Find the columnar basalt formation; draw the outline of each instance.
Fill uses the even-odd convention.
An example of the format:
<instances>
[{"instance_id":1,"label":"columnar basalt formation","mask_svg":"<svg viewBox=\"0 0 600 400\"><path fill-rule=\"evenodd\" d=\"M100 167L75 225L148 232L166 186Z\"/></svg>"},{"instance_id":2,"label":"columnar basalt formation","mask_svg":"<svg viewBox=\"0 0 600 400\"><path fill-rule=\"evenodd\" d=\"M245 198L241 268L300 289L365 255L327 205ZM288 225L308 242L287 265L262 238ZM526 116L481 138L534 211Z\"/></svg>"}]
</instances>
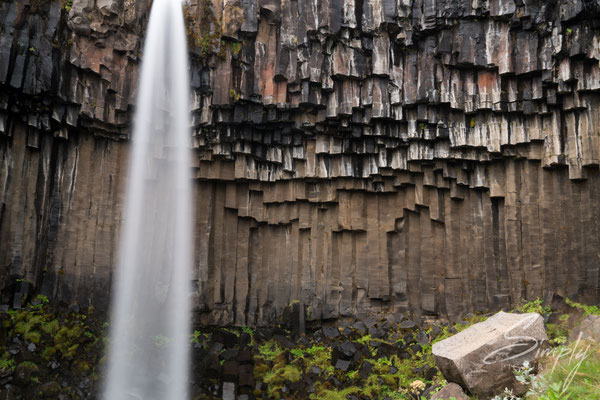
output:
<instances>
[{"instance_id":1,"label":"columnar basalt formation","mask_svg":"<svg viewBox=\"0 0 600 400\"><path fill-rule=\"evenodd\" d=\"M299 300L307 306L307 319L328 319L374 312L411 311L418 314L457 315L505 307L552 291L595 303L600 299L600 0L396 0L258 0L203 1L185 5L192 62L194 168L196 176L196 304L201 321L224 324L264 324L275 321L286 305ZM16 301L27 291L40 291L62 302L106 308L120 220L136 74L150 1L110 0L0 1L0 279L4 301Z\"/></svg>"}]
</instances>

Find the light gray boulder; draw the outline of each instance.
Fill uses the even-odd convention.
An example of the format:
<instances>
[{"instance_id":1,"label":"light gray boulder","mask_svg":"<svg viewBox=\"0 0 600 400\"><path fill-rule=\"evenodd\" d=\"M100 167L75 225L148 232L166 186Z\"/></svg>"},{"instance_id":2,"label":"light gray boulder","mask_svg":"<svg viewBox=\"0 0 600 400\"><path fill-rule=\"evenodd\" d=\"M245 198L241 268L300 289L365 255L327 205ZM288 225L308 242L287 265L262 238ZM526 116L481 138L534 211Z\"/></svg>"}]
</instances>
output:
<instances>
[{"instance_id":1,"label":"light gray boulder","mask_svg":"<svg viewBox=\"0 0 600 400\"><path fill-rule=\"evenodd\" d=\"M433 345L433 356L438 367L447 380L458 384L480 398L488 398L503 391L507 387L518 391L522 390L514 376L513 370L525 361L534 362L537 357L541 355L541 349L547 346L548 338L545 330L543 318L538 313L518 314L499 312L485 321L474 325L455 335Z\"/></svg>"}]
</instances>

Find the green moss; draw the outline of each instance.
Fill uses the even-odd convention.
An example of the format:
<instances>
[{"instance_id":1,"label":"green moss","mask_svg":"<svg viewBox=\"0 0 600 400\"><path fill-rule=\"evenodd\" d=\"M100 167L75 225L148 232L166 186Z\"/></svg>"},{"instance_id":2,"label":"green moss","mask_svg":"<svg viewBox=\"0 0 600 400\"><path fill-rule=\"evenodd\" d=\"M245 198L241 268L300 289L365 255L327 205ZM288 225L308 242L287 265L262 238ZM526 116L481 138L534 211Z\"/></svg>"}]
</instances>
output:
<instances>
[{"instance_id":1,"label":"green moss","mask_svg":"<svg viewBox=\"0 0 600 400\"><path fill-rule=\"evenodd\" d=\"M44 348L41 353L41 357L45 359L45 360L49 360L53 358L56 355L57 351L56 347L52 346L48 346Z\"/></svg>"},{"instance_id":2,"label":"green moss","mask_svg":"<svg viewBox=\"0 0 600 400\"><path fill-rule=\"evenodd\" d=\"M40 344L41 339L41 335L39 332L35 331L28 331L28 332L24 334L24 339L28 342L33 343L37 345Z\"/></svg>"},{"instance_id":3,"label":"green moss","mask_svg":"<svg viewBox=\"0 0 600 400\"><path fill-rule=\"evenodd\" d=\"M82 376L86 375L91 371L91 367L90 366L86 361L79 360L74 362L71 369L74 375L77 376Z\"/></svg>"},{"instance_id":4,"label":"green moss","mask_svg":"<svg viewBox=\"0 0 600 400\"><path fill-rule=\"evenodd\" d=\"M70 12L70 11L72 7L72 0L61 0L61 6L67 13Z\"/></svg>"},{"instance_id":5,"label":"green moss","mask_svg":"<svg viewBox=\"0 0 600 400\"><path fill-rule=\"evenodd\" d=\"M5 351L0 359L0 371L11 371L13 370L15 366L15 362L11 357L10 353L7 351Z\"/></svg>"},{"instance_id":6,"label":"green moss","mask_svg":"<svg viewBox=\"0 0 600 400\"><path fill-rule=\"evenodd\" d=\"M306 349L304 353L305 353L304 362L306 371L310 370L314 366L318 367L327 372L332 373L334 369L331 363L331 358L332 352L331 348L326 348L323 346L317 346L313 345L312 347Z\"/></svg>"},{"instance_id":7,"label":"green moss","mask_svg":"<svg viewBox=\"0 0 600 400\"><path fill-rule=\"evenodd\" d=\"M254 330L252 328L245 325L243 326L242 327L242 331L250 335L250 336L254 336Z\"/></svg>"},{"instance_id":8,"label":"green moss","mask_svg":"<svg viewBox=\"0 0 600 400\"><path fill-rule=\"evenodd\" d=\"M310 399L327 400L346 400L349 395L362 393L362 389L358 387L354 386L349 387L341 390L333 389L329 389L325 388L322 384L319 383L315 385L315 389L316 393L310 395Z\"/></svg>"},{"instance_id":9,"label":"green moss","mask_svg":"<svg viewBox=\"0 0 600 400\"><path fill-rule=\"evenodd\" d=\"M301 372L295 365L289 364L284 366L276 368L269 372L265 375L264 382L270 385L277 385L281 384L285 382L290 382L294 383L299 381L302 377Z\"/></svg>"},{"instance_id":10,"label":"green moss","mask_svg":"<svg viewBox=\"0 0 600 400\"><path fill-rule=\"evenodd\" d=\"M241 94L236 91L235 89L231 89L229 92L229 97L235 102L239 101Z\"/></svg>"},{"instance_id":11,"label":"green moss","mask_svg":"<svg viewBox=\"0 0 600 400\"><path fill-rule=\"evenodd\" d=\"M264 343L260 345L258 349L259 351L260 357L266 361L274 361L277 355L281 354L282 350L277 342L271 340Z\"/></svg>"},{"instance_id":12,"label":"green moss","mask_svg":"<svg viewBox=\"0 0 600 400\"><path fill-rule=\"evenodd\" d=\"M297 348L295 349L290 350L290 353L296 357L297 358L302 358L304 357L304 353L303 350Z\"/></svg>"},{"instance_id":13,"label":"green moss","mask_svg":"<svg viewBox=\"0 0 600 400\"><path fill-rule=\"evenodd\" d=\"M33 372L37 372L39 369L39 368L34 362L30 361L24 361L20 363L19 363L17 367L17 368L21 368L29 370Z\"/></svg>"}]
</instances>

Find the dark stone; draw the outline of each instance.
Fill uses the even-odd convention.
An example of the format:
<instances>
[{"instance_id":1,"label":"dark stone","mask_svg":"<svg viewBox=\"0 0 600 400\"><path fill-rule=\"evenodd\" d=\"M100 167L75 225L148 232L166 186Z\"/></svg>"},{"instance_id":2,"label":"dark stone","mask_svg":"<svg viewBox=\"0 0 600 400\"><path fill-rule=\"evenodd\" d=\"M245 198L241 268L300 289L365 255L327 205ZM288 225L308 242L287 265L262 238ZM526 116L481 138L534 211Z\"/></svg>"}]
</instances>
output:
<instances>
[{"instance_id":1,"label":"dark stone","mask_svg":"<svg viewBox=\"0 0 600 400\"><path fill-rule=\"evenodd\" d=\"M242 365L247 364L254 364L254 355L251 349L249 348L244 348L238 352L237 358L238 362Z\"/></svg>"},{"instance_id":2,"label":"dark stone","mask_svg":"<svg viewBox=\"0 0 600 400\"><path fill-rule=\"evenodd\" d=\"M322 373L322 369L320 367L316 366L312 366L309 370L308 373L313 375L318 376Z\"/></svg>"},{"instance_id":3,"label":"dark stone","mask_svg":"<svg viewBox=\"0 0 600 400\"><path fill-rule=\"evenodd\" d=\"M218 354L222 351L224 347L223 343L219 342L213 342L210 346L208 352L209 354L213 355Z\"/></svg>"},{"instance_id":4,"label":"dark stone","mask_svg":"<svg viewBox=\"0 0 600 400\"><path fill-rule=\"evenodd\" d=\"M370 362L366 361L364 361L359 371L359 375L361 379L366 379L370 376L373 366Z\"/></svg>"},{"instance_id":5,"label":"dark stone","mask_svg":"<svg viewBox=\"0 0 600 400\"><path fill-rule=\"evenodd\" d=\"M30 364L26 364L20 363L15 369L13 375L14 379L14 383L19 386L26 386L31 382L31 378L33 374L37 369L37 368Z\"/></svg>"},{"instance_id":6,"label":"dark stone","mask_svg":"<svg viewBox=\"0 0 600 400\"><path fill-rule=\"evenodd\" d=\"M430 343L429 337L424 331L420 330L418 334L416 336L416 342L424 346Z\"/></svg>"},{"instance_id":7,"label":"dark stone","mask_svg":"<svg viewBox=\"0 0 600 400\"><path fill-rule=\"evenodd\" d=\"M455 383L450 383L444 387L438 392L434 394L431 398L431 400L451 400L449 399L458 400L468 400L469 398L464 392L460 386Z\"/></svg>"},{"instance_id":8,"label":"dark stone","mask_svg":"<svg viewBox=\"0 0 600 400\"><path fill-rule=\"evenodd\" d=\"M252 337L249 333L245 332L242 332L240 335L239 339L239 343L238 341L240 347L244 347L248 346L251 342L252 341Z\"/></svg>"},{"instance_id":9,"label":"dark stone","mask_svg":"<svg viewBox=\"0 0 600 400\"><path fill-rule=\"evenodd\" d=\"M345 372L350 368L351 363L352 362L340 359L335 363L335 368Z\"/></svg>"},{"instance_id":10,"label":"dark stone","mask_svg":"<svg viewBox=\"0 0 600 400\"><path fill-rule=\"evenodd\" d=\"M418 344L413 344L409 346L410 350L415 354L422 351L422 347Z\"/></svg>"},{"instance_id":11,"label":"dark stone","mask_svg":"<svg viewBox=\"0 0 600 400\"><path fill-rule=\"evenodd\" d=\"M223 363L222 368L222 376L225 381L229 381L232 382L237 381L238 376L239 372L238 370L239 368L237 361L232 360L228 360Z\"/></svg>"},{"instance_id":12,"label":"dark stone","mask_svg":"<svg viewBox=\"0 0 600 400\"><path fill-rule=\"evenodd\" d=\"M217 378L220 376L221 372L221 366L219 358L217 355L210 355L207 357L206 364L206 369L207 377L212 378Z\"/></svg>"},{"instance_id":13,"label":"dark stone","mask_svg":"<svg viewBox=\"0 0 600 400\"><path fill-rule=\"evenodd\" d=\"M323 334L326 338L333 339L338 338L340 335L340 333L337 327L325 327L323 328L322 329Z\"/></svg>"},{"instance_id":14,"label":"dark stone","mask_svg":"<svg viewBox=\"0 0 600 400\"><path fill-rule=\"evenodd\" d=\"M334 351L337 351L340 357L338 358L344 358L342 359L348 360L352 358L352 357L356 352L357 351L355 345L348 341L344 341L341 345L337 346L336 347Z\"/></svg>"},{"instance_id":15,"label":"dark stone","mask_svg":"<svg viewBox=\"0 0 600 400\"><path fill-rule=\"evenodd\" d=\"M410 320L405 320L400 323L399 328L404 329L411 329L415 327L416 325L416 323L414 321Z\"/></svg>"},{"instance_id":16,"label":"dark stone","mask_svg":"<svg viewBox=\"0 0 600 400\"><path fill-rule=\"evenodd\" d=\"M255 340L259 341L267 341L271 339L273 335L272 330L272 329L265 327L261 327L256 329L254 334Z\"/></svg>"},{"instance_id":17,"label":"dark stone","mask_svg":"<svg viewBox=\"0 0 600 400\"><path fill-rule=\"evenodd\" d=\"M296 348L296 344L292 341L286 336L280 334L276 334L273 338L283 349L287 349L290 350Z\"/></svg>"},{"instance_id":18,"label":"dark stone","mask_svg":"<svg viewBox=\"0 0 600 400\"><path fill-rule=\"evenodd\" d=\"M246 386L251 388L254 387L255 383L253 371L253 366L249 365L241 365L238 369L239 378L238 383L240 387Z\"/></svg>"},{"instance_id":19,"label":"dark stone","mask_svg":"<svg viewBox=\"0 0 600 400\"><path fill-rule=\"evenodd\" d=\"M425 379L430 381L438 374L438 370L436 367L432 367L428 369L425 374Z\"/></svg>"},{"instance_id":20,"label":"dark stone","mask_svg":"<svg viewBox=\"0 0 600 400\"><path fill-rule=\"evenodd\" d=\"M226 361L231 360L237 360L239 355L239 354L238 350L234 349L226 349L219 354L219 358Z\"/></svg>"},{"instance_id":21,"label":"dark stone","mask_svg":"<svg viewBox=\"0 0 600 400\"><path fill-rule=\"evenodd\" d=\"M352 328L358 331L361 335L365 335L367 331L367 328L364 322L360 321L356 321L352 326Z\"/></svg>"},{"instance_id":22,"label":"dark stone","mask_svg":"<svg viewBox=\"0 0 600 400\"><path fill-rule=\"evenodd\" d=\"M54 398L58 396L62 389L61 385L57 382L56 381L53 381L42 384L39 389L39 395L43 398Z\"/></svg>"},{"instance_id":23,"label":"dark stone","mask_svg":"<svg viewBox=\"0 0 600 400\"><path fill-rule=\"evenodd\" d=\"M442 332L442 328L441 327L437 325L433 325L433 326L431 329L430 333L429 333L432 338L433 339L437 338Z\"/></svg>"},{"instance_id":24,"label":"dark stone","mask_svg":"<svg viewBox=\"0 0 600 400\"><path fill-rule=\"evenodd\" d=\"M231 348L235 347L238 343L238 337L233 333L222 330L218 330L213 333L212 340L217 343L222 343L225 348Z\"/></svg>"},{"instance_id":25,"label":"dark stone","mask_svg":"<svg viewBox=\"0 0 600 400\"><path fill-rule=\"evenodd\" d=\"M328 382L334 387L339 387L341 386L341 382L333 375L330 375L328 379Z\"/></svg>"}]
</instances>

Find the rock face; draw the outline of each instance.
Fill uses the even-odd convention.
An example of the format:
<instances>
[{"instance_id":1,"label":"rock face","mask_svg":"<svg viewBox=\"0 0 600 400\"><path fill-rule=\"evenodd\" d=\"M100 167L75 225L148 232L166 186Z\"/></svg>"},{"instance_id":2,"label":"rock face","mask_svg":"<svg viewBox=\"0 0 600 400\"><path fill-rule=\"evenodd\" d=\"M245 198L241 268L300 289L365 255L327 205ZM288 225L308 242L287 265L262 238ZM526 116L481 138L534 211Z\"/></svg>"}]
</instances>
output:
<instances>
[{"instance_id":1,"label":"rock face","mask_svg":"<svg viewBox=\"0 0 600 400\"><path fill-rule=\"evenodd\" d=\"M517 382L514 376L513 369L522 365L525 360L533 364L541 348L549 343L545 330L543 318L538 313L516 314L500 312L485 321L474 325L451 337L434 344L432 350L436 364L446 379L450 382L457 383L466 388L473 394L482 398L489 398L503 391L506 387L515 388Z\"/></svg>"},{"instance_id":2,"label":"rock face","mask_svg":"<svg viewBox=\"0 0 600 400\"><path fill-rule=\"evenodd\" d=\"M450 383L445 386L438 392L434 394L431 398L431 400L469 400L469 396L466 395L460 386L454 383Z\"/></svg>"},{"instance_id":3,"label":"rock face","mask_svg":"<svg viewBox=\"0 0 600 400\"><path fill-rule=\"evenodd\" d=\"M600 315L588 315L583 318L578 328L574 330L570 338L571 341L583 340L599 342L600 344Z\"/></svg>"},{"instance_id":4,"label":"rock face","mask_svg":"<svg viewBox=\"0 0 600 400\"><path fill-rule=\"evenodd\" d=\"M273 321L293 301L304 303L309 320L401 310L451 316L511 306L522 298L540 298L546 290L596 303L600 298L600 63L600 1L426 0L295 0L280 2L266 0L192 1L185 9L191 51L196 189L196 304L203 321L224 324L265 324ZM65 303L106 309L120 221L130 126L141 43L151 1L87 0L51 1L27 0L16 2L0 1L0 284L3 302L16 302L34 290Z\"/></svg>"}]
</instances>

